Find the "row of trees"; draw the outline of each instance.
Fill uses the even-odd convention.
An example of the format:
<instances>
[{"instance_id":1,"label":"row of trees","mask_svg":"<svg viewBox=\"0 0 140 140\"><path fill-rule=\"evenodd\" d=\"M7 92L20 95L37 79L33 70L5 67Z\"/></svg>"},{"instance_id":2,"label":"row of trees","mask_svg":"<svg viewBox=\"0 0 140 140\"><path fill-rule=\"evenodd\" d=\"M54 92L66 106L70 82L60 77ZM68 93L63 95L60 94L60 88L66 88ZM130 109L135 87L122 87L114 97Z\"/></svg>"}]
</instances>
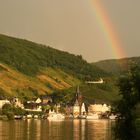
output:
<instances>
[{"instance_id":1,"label":"row of trees","mask_svg":"<svg viewBox=\"0 0 140 140\"><path fill-rule=\"evenodd\" d=\"M140 67L136 65L133 65L130 70L125 76L121 77L118 83L118 86L120 90L120 95L122 96L121 100L117 103L116 110L119 116L118 117L115 129L115 138L121 140L135 140L139 139L137 131L136 118L137 120L136 111L137 106L140 102Z\"/></svg>"}]
</instances>

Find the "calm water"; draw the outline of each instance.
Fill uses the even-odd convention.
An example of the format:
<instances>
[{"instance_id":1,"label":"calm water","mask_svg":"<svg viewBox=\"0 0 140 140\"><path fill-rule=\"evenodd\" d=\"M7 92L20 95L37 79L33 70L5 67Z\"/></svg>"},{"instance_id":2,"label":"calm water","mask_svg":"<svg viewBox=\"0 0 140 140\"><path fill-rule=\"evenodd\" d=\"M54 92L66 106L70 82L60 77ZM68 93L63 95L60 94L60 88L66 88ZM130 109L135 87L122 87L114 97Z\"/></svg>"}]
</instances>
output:
<instances>
[{"instance_id":1,"label":"calm water","mask_svg":"<svg viewBox=\"0 0 140 140\"><path fill-rule=\"evenodd\" d=\"M95 120L91 121L81 120L73 120L54 122L50 122L46 120L15 120L13 121L0 121L0 140L112 140L111 137L111 127L114 122L106 120Z\"/></svg>"}]
</instances>

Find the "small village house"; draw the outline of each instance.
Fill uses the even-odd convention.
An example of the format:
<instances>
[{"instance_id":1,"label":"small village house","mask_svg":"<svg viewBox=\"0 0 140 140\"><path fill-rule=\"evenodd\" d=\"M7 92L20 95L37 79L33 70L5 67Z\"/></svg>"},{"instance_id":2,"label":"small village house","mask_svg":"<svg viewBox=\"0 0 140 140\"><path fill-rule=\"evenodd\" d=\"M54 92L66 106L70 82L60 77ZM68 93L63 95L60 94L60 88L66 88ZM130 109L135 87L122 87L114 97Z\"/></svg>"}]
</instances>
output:
<instances>
[{"instance_id":1,"label":"small village house","mask_svg":"<svg viewBox=\"0 0 140 140\"><path fill-rule=\"evenodd\" d=\"M106 105L107 104L91 104L88 108L88 113L92 113L101 114L108 112L112 111L111 110L111 107Z\"/></svg>"},{"instance_id":2,"label":"small village house","mask_svg":"<svg viewBox=\"0 0 140 140\"><path fill-rule=\"evenodd\" d=\"M20 99L16 97L14 97L11 102L15 107L18 107L24 109L24 106Z\"/></svg>"},{"instance_id":3,"label":"small village house","mask_svg":"<svg viewBox=\"0 0 140 140\"><path fill-rule=\"evenodd\" d=\"M30 111L36 111L41 112L42 110L41 102L42 102L40 98L34 98L33 100L27 101L25 103L24 102L25 110Z\"/></svg>"},{"instance_id":4,"label":"small village house","mask_svg":"<svg viewBox=\"0 0 140 140\"><path fill-rule=\"evenodd\" d=\"M10 101L6 99L4 100L5 99L1 100L0 101L0 109L2 109L2 107L6 104L10 104Z\"/></svg>"}]
</instances>

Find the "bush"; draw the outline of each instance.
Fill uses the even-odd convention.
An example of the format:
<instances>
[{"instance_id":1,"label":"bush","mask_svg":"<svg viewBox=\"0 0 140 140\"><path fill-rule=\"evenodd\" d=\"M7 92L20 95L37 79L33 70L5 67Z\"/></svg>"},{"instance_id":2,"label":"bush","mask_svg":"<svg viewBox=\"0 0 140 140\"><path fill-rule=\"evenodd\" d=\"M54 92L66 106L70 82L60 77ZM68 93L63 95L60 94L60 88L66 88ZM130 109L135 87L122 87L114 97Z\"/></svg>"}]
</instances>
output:
<instances>
[{"instance_id":1,"label":"bush","mask_svg":"<svg viewBox=\"0 0 140 140\"><path fill-rule=\"evenodd\" d=\"M14 118L14 113L12 112L7 112L7 114L6 114L8 119L11 120L15 119Z\"/></svg>"},{"instance_id":2,"label":"bush","mask_svg":"<svg viewBox=\"0 0 140 140\"><path fill-rule=\"evenodd\" d=\"M5 104L2 108L2 114L7 116L8 118L8 119L12 120L10 119L14 119L14 115L24 115L25 113L25 111L23 109L19 108L17 108L13 106L10 104Z\"/></svg>"}]
</instances>

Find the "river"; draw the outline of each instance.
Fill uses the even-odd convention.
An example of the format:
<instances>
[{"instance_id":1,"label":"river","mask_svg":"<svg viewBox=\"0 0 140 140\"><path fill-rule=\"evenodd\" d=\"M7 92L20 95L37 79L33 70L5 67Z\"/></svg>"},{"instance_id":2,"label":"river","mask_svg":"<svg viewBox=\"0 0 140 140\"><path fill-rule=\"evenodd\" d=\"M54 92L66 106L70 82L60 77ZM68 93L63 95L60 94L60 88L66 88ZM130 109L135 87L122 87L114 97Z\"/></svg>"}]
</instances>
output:
<instances>
[{"instance_id":1,"label":"river","mask_svg":"<svg viewBox=\"0 0 140 140\"><path fill-rule=\"evenodd\" d=\"M70 120L54 122L50 122L47 120L37 120L30 119L26 120L22 120L4 121L0 121L0 140L112 140L111 135L112 130L112 126L114 123L113 121L107 120L94 120L90 121L84 120Z\"/></svg>"}]
</instances>

